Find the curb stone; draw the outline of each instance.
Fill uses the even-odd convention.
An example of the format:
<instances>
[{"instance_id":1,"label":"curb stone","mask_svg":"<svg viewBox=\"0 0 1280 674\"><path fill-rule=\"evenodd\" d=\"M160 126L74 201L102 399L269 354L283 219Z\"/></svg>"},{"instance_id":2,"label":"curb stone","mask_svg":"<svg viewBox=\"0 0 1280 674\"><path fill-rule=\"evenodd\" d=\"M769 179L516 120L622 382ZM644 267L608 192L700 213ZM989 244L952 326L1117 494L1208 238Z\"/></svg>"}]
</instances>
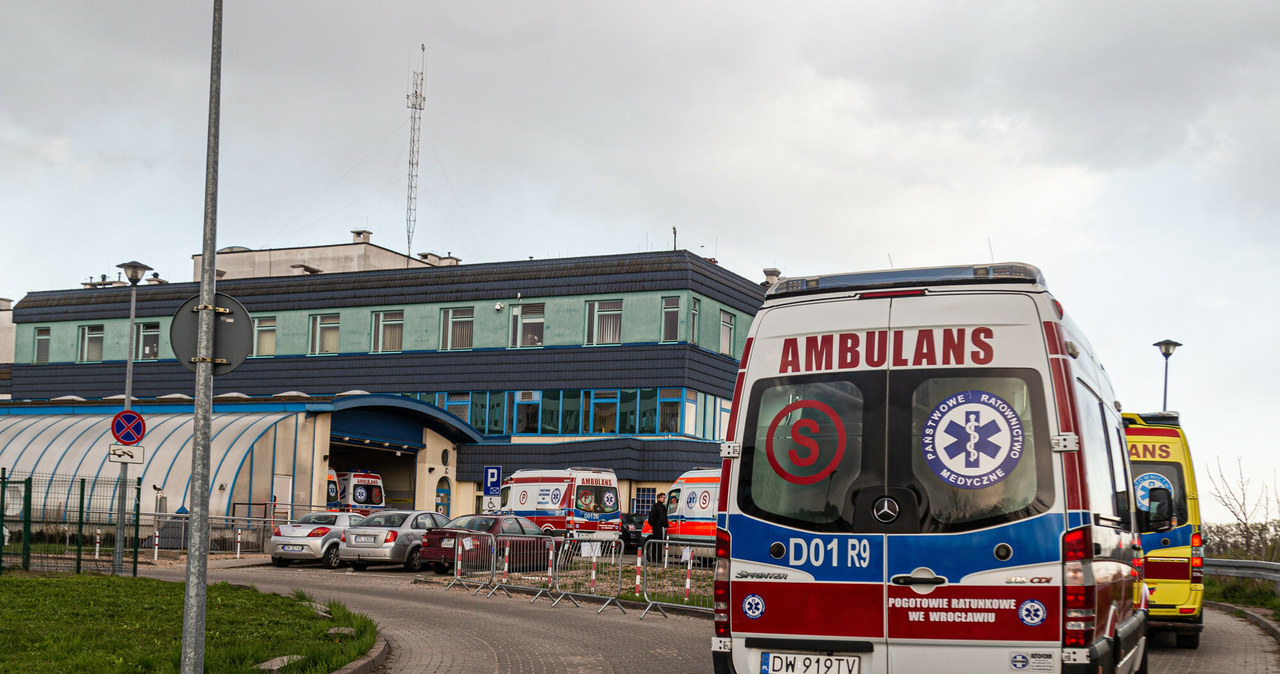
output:
<instances>
[{"instance_id":1,"label":"curb stone","mask_svg":"<svg viewBox=\"0 0 1280 674\"><path fill-rule=\"evenodd\" d=\"M389 653L389 647L385 638L380 633L376 638L374 645L365 655L337 670L332 674L368 674L374 671L383 664Z\"/></svg>"},{"instance_id":2,"label":"curb stone","mask_svg":"<svg viewBox=\"0 0 1280 674\"><path fill-rule=\"evenodd\" d=\"M1222 611L1230 613L1239 612L1249 621L1259 626L1278 642L1280 642L1280 625L1267 617L1257 612L1266 609L1256 609L1249 607L1239 607L1235 605L1205 600L1203 605Z\"/></svg>"}]
</instances>

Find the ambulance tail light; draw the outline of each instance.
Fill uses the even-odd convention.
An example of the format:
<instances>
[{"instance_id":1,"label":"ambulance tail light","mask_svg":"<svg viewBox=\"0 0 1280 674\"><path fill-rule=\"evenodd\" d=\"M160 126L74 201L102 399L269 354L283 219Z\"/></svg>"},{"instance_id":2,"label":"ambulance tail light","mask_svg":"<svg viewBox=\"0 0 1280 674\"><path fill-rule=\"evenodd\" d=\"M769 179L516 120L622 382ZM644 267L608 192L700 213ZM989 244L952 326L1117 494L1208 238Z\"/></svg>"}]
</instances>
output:
<instances>
[{"instance_id":1,"label":"ambulance tail light","mask_svg":"<svg viewBox=\"0 0 1280 674\"><path fill-rule=\"evenodd\" d=\"M1063 542L1064 575L1063 600L1064 613L1063 618L1064 631L1063 642L1064 647L1084 648L1092 643L1096 625L1096 590L1092 568L1093 558L1093 543L1090 529L1086 527L1069 531L1064 535Z\"/></svg>"},{"instance_id":2,"label":"ambulance tail light","mask_svg":"<svg viewBox=\"0 0 1280 674\"><path fill-rule=\"evenodd\" d=\"M1204 551L1202 537L1200 533L1194 533L1191 538L1191 575L1190 579L1192 583L1204 583L1204 578L1203 557Z\"/></svg>"},{"instance_id":3,"label":"ambulance tail light","mask_svg":"<svg viewBox=\"0 0 1280 674\"><path fill-rule=\"evenodd\" d=\"M397 540L398 536L398 531L394 530L390 530L387 534L384 543L391 543Z\"/></svg>"},{"instance_id":4,"label":"ambulance tail light","mask_svg":"<svg viewBox=\"0 0 1280 674\"><path fill-rule=\"evenodd\" d=\"M717 527L715 542L716 564L713 583L714 621L715 637L731 637L731 632L729 620L730 590L729 582L730 574L730 536L728 531Z\"/></svg>"},{"instance_id":5,"label":"ambulance tail light","mask_svg":"<svg viewBox=\"0 0 1280 674\"><path fill-rule=\"evenodd\" d=\"M330 532L330 528L326 527L317 527L309 532L307 536L310 537L322 537Z\"/></svg>"}]
</instances>

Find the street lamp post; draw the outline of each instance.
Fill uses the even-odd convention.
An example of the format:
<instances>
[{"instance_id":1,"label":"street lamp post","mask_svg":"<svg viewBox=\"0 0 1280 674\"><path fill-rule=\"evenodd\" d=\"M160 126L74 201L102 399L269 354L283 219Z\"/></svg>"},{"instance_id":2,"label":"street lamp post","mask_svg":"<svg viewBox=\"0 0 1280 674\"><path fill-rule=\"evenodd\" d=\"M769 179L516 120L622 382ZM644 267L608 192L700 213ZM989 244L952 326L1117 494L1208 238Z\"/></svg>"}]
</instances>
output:
<instances>
[{"instance_id":1,"label":"street lamp post","mask_svg":"<svg viewBox=\"0 0 1280 674\"><path fill-rule=\"evenodd\" d=\"M133 365L135 353L136 313L136 287L147 271L153 268L139 262L132 261L117 265L125 274L130 283L129 329L127 342L124 410L131 410ZM123 575L123 551L125 534L126 496L128 484L128 463L120 462L120 483L118 489L116 540L113 557L113 574Z\"/></svg>"},{"instance_id":2,"label":"street lamp post","mask_svg":"<svg viewBox=\"0 0 1280 674\"><path fill-rule=\"evenodd\" d=\"M1168 361L1176 348L1183 345L1173 340L1166 339L1159 342L1152 344L1159 349L1165 360L1162 410L1167 411L1168 406L1167 402L1168 380Z\"/></svg>"}]
</instances>

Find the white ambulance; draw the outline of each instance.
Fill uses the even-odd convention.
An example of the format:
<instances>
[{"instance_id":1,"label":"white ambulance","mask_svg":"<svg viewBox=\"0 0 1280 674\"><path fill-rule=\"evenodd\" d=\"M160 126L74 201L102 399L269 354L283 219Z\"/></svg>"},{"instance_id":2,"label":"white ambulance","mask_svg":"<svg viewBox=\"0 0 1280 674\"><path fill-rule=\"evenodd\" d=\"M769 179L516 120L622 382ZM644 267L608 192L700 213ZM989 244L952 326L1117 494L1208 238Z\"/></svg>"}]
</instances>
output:
<instances>
[{"instance_id":1,"label":"white ambulance","mask_svg":"<svg viewBox=\"0 0 1280 674\"><path fill-rule=\"evenodd\" d=\"M342 511L353 512L367 516L373 512L386 508L383 482L379 474L368 470L354 469L348 470L336 471L334 476L337 482L338 494L338 509Z\"/></svg>"},{"instance_id":2,"label":"white ambulance","mask_svg":"<svg viewBox=\"0 0 1280 674\"><path fill-rule=\"evenodd\" d=\"M616 474L609 468L572 467L558 470L516 470L505 480L501 489L500 508L531 520L544 531L556 535L566 535L577 538L606 539L619 539L621 531L621 521Z\"/></svg>"},{"instance_id":3,"label":"white ambulance","mask_svg":"<svg viewBox=\"0 0 1280 674\"><path fill-rule=\"evenodd\" d=\"M674 481L667 494L668 521L667 540L712 544L715 540L715 519L719 493L720 468L696 468L683 473ZM642 529L642 535L647 538L653 531L646 520Z\"/></svg>"},{"instance_id":4,"label":"white ambulance","mask_svg":"<svg viewBox=\"0 0 1280 674\"><path fill-rule=\"evenodd\" d=\"M1145 597L1139 574L1141 552L1123 424L1110 384L1090 345L1048 292L1038 268L1009 263L786 278L771 288L750 329L735 386L728 441L722 447L721 495L717 514L714 660L715 672L869 674L935 672L1146 672Z\"/></svg>"}]
</instances>

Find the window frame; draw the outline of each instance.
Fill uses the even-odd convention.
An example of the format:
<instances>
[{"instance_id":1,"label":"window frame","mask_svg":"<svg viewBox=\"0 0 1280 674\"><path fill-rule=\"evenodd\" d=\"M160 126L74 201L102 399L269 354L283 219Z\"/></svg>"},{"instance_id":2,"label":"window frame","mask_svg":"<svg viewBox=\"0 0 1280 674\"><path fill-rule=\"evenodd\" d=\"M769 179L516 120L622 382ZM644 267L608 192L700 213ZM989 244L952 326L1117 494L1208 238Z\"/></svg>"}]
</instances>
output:
<instances>
[{"instance_id":1,"label":"window frame","mask_svg":"<svg viewBox=\"0 0 1280 674\"><path fill-rule=\"evenodd\" d=\"M474 328L475 310L474 306L446 307L441 310L441 336L440 349L444 351L455 351L470 350L474 348L475 338ZM456 344L454 332L455 327L460 327L463 323L470 324L471 328L467 335L469 343L463 347ZM458 312L467 312L467 315L458 315Z\"/></svg>"},{"instance_id":2,"label":"window frame","mask_svg":"<svg viewBox=\"0 0 1280 674\"><path fill-rule=\"evenodd\" d=\"M518 304L511 307L511 330L508 348L541 348L545 343L545 303L539 303ZM535 338L536 343L526 343L525 327L534 325L539 325L538 334ZM530 317L530 310L534 310L537 314Z\"/></svg>"},{"instance_id":3,"label":"window frame","mask_svg":"<svg viewBox=\"0 0 1280 674\"><path fill-rule=\"evenodd\" d=\"M586 302L586 320L584 346L606 346L619 345L623 344L622 335L624 303L622 299L613 299L609 300L594 300ZM617 341L602 341L601 334L602 318L617 316ZM603 309L602 305L611 305ZM617 304L616 309L611 306Z\"/></svg>"},{"instance_id":4,"label":"window frame","mask_svg":"<svg viewBox=\"0 0 1280 674\"><path fill-rule=\"evenodd\" d=\"M696 297L692 297L690 305L689 343L695 345L699 345L700 313L700 299Z\"/></svg>"},{"instance_id":5,"label":"window frame","mask_svg":"<svg viewBox=\"0 0 1280 674\"><path fill-rule=\"evenodd\" d=\"M661 297L660 309L659 336L659 343L673 343L679 341L680 297L676 296Z\"/></svg>"},{"instance_id":6,"label":"window frame","mask_svg":"<svg viewBox=\"0 0 1280 674\"><path fill-rule=\"evenodd\" d=\"M309 341L308 356L316 356L337 355L340 351L340 333L341 315L337 313L329 313L327 314L312 314L309 318ZM324 341L323 337L329 330L333 330L335 343L333 351L319 351ZM332 318L332 323L327 321Z\"/></svg>"},{"instance_id":7,"label":"window frame","mask_svg":"<svg viewBox=\"0 0 1280 674\"><path fill-rule=\"evenodd\" d=\"M105 342L105 330L103 324L92 324L78 326L78 340L77 363L99 363L103 362ZM91 345L96 342L97 348L97 359L88 358Z\"/></svg>"},{"instance_id":8,"label":"window frame","mask_svg":"<svg viewBox=\"0 0 1280 674\"><path fill-rule=\"evenodd\" d=\"M371 336L370 353L399 353L403 351L404 339L404 310L387 310L371 312ZM398 348L387 348L387 326L399 326L399 343ZM392 317L398 314L398 318Z\"/></svg>"},{"instance_id":9,"label":"window frame","mask_svg":"<svg viewBox=\"0 0 1280 674\"><path fill-rule=\"evenodd\" d=\"M736 324L736 316L731 312L722 309L720 312L720 338L719 353L732 357L734 354L734 348Z\"/></svg>"},{"instance_id":10,"label":"window frame","mask_svg":"<svg viewBox=\"0 0 1280 674\"><path fill-rule=\"evenodd\" d=\"M50 361L51 350L52 344L51 339L52 331L51 327L45 326L39 326L34 328L33 339L33 349L32 360L33 364L48 364ZM43 347L43 359L41 352L42 345Z\"/></svg>"},{"instance_id":11,"label":"window frame","mask_svg":"<svg viewBox=\"0 0 1280 674\"><path fill-rule=\"evenodd\" d=\"M160 339L160 322L135 322L134 351L133 358L135 362L144 361L154 361L159 359ZM154 353L150 356L146 356L146 337L152 337L154 341Z\"/></svg>"},{"instance_id":12,"label":"window frame","mask_svg":"<svg viewBox=\"0 0 1280 674\"><path fill-rule=\"evenodd\" d=\"M276 332L278 323L277 316L270 316L252 317L253 341L249 357L273 357L276 352ZM271 336L271 346L270 353L263 353L261 347L261 340L268 332ZM269 321L269 326L265 323Z\"/></svg>"}]
</instances>

